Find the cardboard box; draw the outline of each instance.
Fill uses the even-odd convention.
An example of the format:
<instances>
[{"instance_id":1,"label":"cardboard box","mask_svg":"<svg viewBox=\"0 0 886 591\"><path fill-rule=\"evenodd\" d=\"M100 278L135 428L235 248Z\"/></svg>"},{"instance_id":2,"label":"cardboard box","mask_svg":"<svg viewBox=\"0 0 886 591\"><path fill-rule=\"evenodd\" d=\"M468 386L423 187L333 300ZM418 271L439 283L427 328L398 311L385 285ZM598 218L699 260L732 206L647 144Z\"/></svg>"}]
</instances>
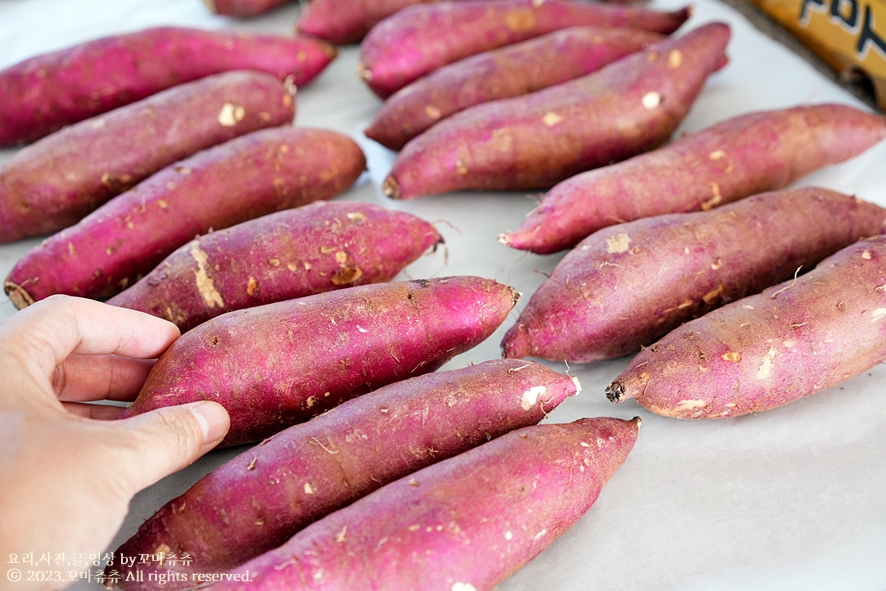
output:
<instances>
[{"instance_id":1,"label":"cardboard box","mask_svg":"<svg viewBox=\"0 0 886 591\"><path fill-rule=\"evenodd\" d=\"M757 5L807 45L844 78L850 80L862 74L870 80L880 108L886 111L886 0L751 0Z\"/></svg>"}]
</instances>

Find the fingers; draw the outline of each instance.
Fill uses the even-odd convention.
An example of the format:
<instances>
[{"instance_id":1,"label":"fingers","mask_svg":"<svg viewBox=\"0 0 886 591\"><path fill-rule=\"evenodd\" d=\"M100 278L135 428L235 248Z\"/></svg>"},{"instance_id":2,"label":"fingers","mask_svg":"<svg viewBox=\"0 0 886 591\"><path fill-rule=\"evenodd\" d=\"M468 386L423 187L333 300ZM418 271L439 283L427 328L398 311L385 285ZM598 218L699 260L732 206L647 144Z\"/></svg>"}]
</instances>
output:
<instances>
[{"instance_id":1,"label":"fingers","mask_svg":"<svg viewBox=\"0 0 886 591\"><path fill-rule=\"evenodd\" d=\"M50 375L54 368L72 353L99 355L113 354L132 358L153 358L159 356L180 334L177 327L167 321L139 312L111 306L90 300L65 296L51 296L17 313L6 322L0 330L0 336L12 350L23 350L25 357L37 363L44 375Z\"/></svg>"},{"instance_id":2,"label":"fingers","mask_svg":"<svg viewBox=\"0 0 886 591\"><path fill-rule=\"evenodd\" d=\"M128 472L124 475L132 488L132 494L187 466L218 444L227 432L230 425L228 413L222 406L214 402L205 401L179 406L163 408L123 420L113 422L108 425L117 430L118 450L128 457L117 463L117 468Z\"/></svg>"},{"instance_id":3,"label":"fingers","mask_svg":"<svg viewBox=\"0 0 886 591\"><path fill-rule=\"evenodd\" d=\"M151 360L135 359L113 355L85 355L73 354L57 366L50 379L54 390L61 401L87 401L110 400L127 401L134 400L155 362Z\"/></svg>"}]
</instances>

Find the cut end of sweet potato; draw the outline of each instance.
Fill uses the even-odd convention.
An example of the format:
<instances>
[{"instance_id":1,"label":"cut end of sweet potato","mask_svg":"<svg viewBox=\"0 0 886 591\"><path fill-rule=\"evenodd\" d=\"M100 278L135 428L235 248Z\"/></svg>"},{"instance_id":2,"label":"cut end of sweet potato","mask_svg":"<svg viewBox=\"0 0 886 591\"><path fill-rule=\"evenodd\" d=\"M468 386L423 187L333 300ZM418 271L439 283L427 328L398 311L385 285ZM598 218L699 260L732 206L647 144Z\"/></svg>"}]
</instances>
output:
<instances>
[{"instance_id":1,"label":"cut end of sweet potato","mask_svg":"<svg viewBox=\"0 0 886 591\"><path fill-rule=\"evenodd\" d=\"M357 67L357 73L359 78L365 82L369 84L372 80L372 73L370 69L366 65L361 62L358 62Z\"/></svg>"},{"instance_id":2,"label":"cut end of sweet potato","mask_svg":"<svg viewBox=\"0 0 886 591\"><path fill-rule=\"evenodd\" d=\"M7 281L4 285L5 292L16 308L20 310L34 303L34 300L28 292L23 287L16 283Z\"/></svg>"},{"instance_id":3,"label":"cut end of sweet potato","mask_svg":"<svg viewBox=\"0 0 886 591\"><path fill-rule=\"evenodd\" d=\"M513 358L522 359L532 354L529 333L524 324L516 324L508 330L501 344L503 358Z\"/></svg>"},{"instance_id":4,"label":"cut end of sweet potato","mask_svg":"<svg viewBox=\"0 0 886 591\"><path fill-rule=\"evenodd\" d=\"M401 197L401 190L400 186L392 175L389 175L385 180L382 186L382 192L388 197L395 200L399 200Z\"/></svg>"},{"instance_id":5,"label":"cut end of sweet potato","mask_svg":"<svg viewBox=\"0 0 886 591\"><path fill-rule=\"evenodd\" d=\"M331 60L335 59L339 54L339 49L334 45L328 42L318 39L314 39L318 44L326 57L327 57Z\"/></svg>"},{"instance_id":6,"label":"cut end of sweet potato","mask_svg":"<svg viewBox=\"0 0 886 591\"><path fill-rule=\"evenodd\" d=\"M605 393L610 402L617 403L627 398L624 386L618 381L614 381L606 388Z\"/></svg>"},{"instance_id":7,"label":"cut end of sweet potato","mask_svg":"<svg viewBox=\"0 0 886 591\"><path fill-rule=\"evenodd\" d=\"M498 242L499 242L507 246L510 246L510 240L509 235L504 233L500 233L497 238Z\"/></svg>"}]
</instances>

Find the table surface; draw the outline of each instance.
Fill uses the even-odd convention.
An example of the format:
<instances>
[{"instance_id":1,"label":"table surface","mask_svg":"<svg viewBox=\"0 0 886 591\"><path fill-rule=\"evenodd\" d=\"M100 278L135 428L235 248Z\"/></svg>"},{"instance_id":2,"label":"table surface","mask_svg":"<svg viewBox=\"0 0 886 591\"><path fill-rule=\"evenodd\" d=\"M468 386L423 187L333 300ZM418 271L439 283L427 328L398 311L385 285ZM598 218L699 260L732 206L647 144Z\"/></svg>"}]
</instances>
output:
<instances>
[{"instance_id":1,"label":"table surface","mask_svg":"<svg viewBox=\"0 0 886 591\"><path fill-rule=\"evenodd\" d=\"M886 369L883 365L828 391L770 412L717 421L682 422L650 414L632 401L612 406L602 392L626 365L627 358L568 368L580 379L584 390L551 414L549 421L564 422L587 416L643 417L643 428L634 451L583 519L526 567L499 586L500 591L536 590L715 589L884 591L886 585ZM370 169L341 199L370 202L416 214L435 223L447 241L447 249L420 259L402 274L402 279L469 274L492 278L513 285L525 295L519 309L563 255L537 256L508 249L495 240L500 231L517 228L539 197L522 193L457 193L395 203L382 196L379 188L396 155L361 135L382 103L356 78L357 47L348 47L319 78L299 91L297 125L330 128L349 134L364 148ZM100 36L166 25L289 33L300 9L296 3L254 20L240 21L210 15L198 0L0 0L0 66ZM686 29L717 19L733 26L729 65L711 78L678 132L697 130L747 111L830 101L862 106L858 101L780 45L758 32L737 12L712 0L694 0L696 10ZM886 145L886 141L859 157L803 178L796 186L822 186L886 205ZM244 449L214 451L190 467L139 493L111 549L133 534L143 520L206 473ZM447 364L446 369L499 357L499 341L516 314L486 342ZM5 276L16 260L40 241L35 239L0 246L0 275ZM676 8L678 0L653 0L654 8ZM12 304L0 302L0 319L15 313ZM77 591L98 590L98 584L77 583ZM15 150L0 150L0 163L9 160Z\"/></svg>"}]
</instances>

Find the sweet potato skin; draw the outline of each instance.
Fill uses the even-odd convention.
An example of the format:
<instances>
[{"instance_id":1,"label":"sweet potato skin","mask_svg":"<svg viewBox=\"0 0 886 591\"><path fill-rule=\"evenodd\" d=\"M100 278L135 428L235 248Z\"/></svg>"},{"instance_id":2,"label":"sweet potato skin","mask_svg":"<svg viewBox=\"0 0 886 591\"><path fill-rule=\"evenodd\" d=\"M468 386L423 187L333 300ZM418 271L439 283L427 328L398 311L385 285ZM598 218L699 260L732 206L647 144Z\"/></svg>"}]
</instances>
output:
<instances>
[{"instance_id":1,"label":"sweet potato skin","mask_svg":"<svg viewBox=\"0 0 886 591\"><path fill-rule=\"evenodd\" d=\"M231 16L254 16L268 12L275 8L291 1L292 0L203 0L207 7L212 13Z\"/></svg>"},{"instance_id":2,"label":"sweet potato skin","mask_svg":"<svg viewBox=\"0 0 886 591\"><path fill-rule=\"evenodd\" d=\"M223 446L258 441L297 422L302 422L347 400L392 382L434 371L454 356L485 340L504 320L520 296L513 289L492 280L475 277L452 277L441 279L366 285L228 313L206 322L182 336L161 357L149 375L135 403L120 415L120 419L157 408L210 398L226 407L231 415L231 427Z\"/></svg>"},{"instance_id":3,"label":"sweet potato skin","mask_svg":"<svg viewBox=\"0 0 886 591\"><path fill-rule=\"evenodd\" d=\"M365 168L365 157L355 142L346 136L331 131L288 126L258 131L222 144L166 167L132 189L108 202L75 225L56 234L18 261L6 280L6 291L19 308L56 293L103 299L118 293L156 267L165 257L197 235L232 226L263 215L336 196L353 184Z\"/></svg>"},{"instance_id":4,"label":"sweet potato skin","mask_svg":"<svg viewBox=\"0 0 886 591\"><path fill-rule=\"evenodd\" d=\"M314 36L335 44L349 44L359 42L376 24L405 7L427 0L312 0L303 8L296 25L296 31Z\"/></svg>"},{"instance_id":5,"label":"sweet potato skin","mask_svg":"<svg viewBox=\"0 0 886 591\"><path fill-rule=\"evenodd\" d=\"M755 293L793 276L798 268L809 269L843 247L886 230L886 209L826 189L808 188L759 195L707 212L658 216L606 228L586 238L558 264L550 278L535 292L517 322L507 333L501 346L506 357L532 356L580 363L626 355L648 345L683 324L729 302Z\"/></svg>"},{"instance_id":6,"label":"sweet potato skin","mask_svg":"<svg viewBox=\"0 0 886 591\"><path fill-rule=\"evenodd\" d=\"M157 571L190 574L226 571L282 544L302 528L390 482L516 429L536 424L577 388L573 379L536 364L510 360L493 360L459 370L434 373L398 382L348 402L304 424L290 427L218 468L157 512L115 554L129 556L155 552L163 544L176 554L188 553L194 558L190 565L165 565ZM173 582L161 586L145 572L156 568L156 564L135 566L109 565L108 570L118 570L125 591L142 591L191 587ZM127 571L141 570L142 583L125 583ZM270 488L268 482L281 484Z\"/></svg>"},{"instance_id":7,"label":"sweet potato skin","mask_svg":"<svg viewBox=\"0 0 886 591\"><path fill-rule=\"evenodd\" d=\"M360 45L361 75L373 91L382 98L386 98L401 88L436 69L471 55L522 41L568 27L586 25L603 27L636 28L667 34L677 29L689 16L689 9L672 12L658 12L644 7L628 6L610 6L566 0L548 0L541 2L530 0L468 0L408 6L375 26Z\"/></svg>"},{"instance_id":8,"label":"sweet potato skin","mask_svg":"<svg viewBox=\"0 0 886 591\"><path fill-rule=\"evenodd\" d=\"M443 241L431 224L407 213L390 211L369 203L318 203L269 215L200 237L179 248L136 284L109 300L109 304L142 311L172 321L184 332L222 313L358 285L390 281L395 275L429 248Z\"/></svg>"},{"instance_id":9,"label":"sweet potato skin","mask_svg":"<svg viewBox=\"0 0 886 591\"><path fill-rule=\"evenodd\" d=\"M772 409L845 381L886 360L886 297L883 286L886 282L886 236L879 236L854 244L827 258L809 273L733 303L684 325L637 355L606 392L612 402L634 397L651 412L676 418L726 418Z\"/></svg>"},{"instance_id":10,"label":"sweet potato skin","mask_svg":"<svg viewBox=\"0 0 886 591\"><path fill-rule=\"evenodd\" d=\"M626 57L594 73L525 96L477 105L446 119L408 143L396 160L382 190L394 199L407 199L427 194L467 189L498 190L521 190L547 188L575 174L655 148L667 140L688 111L708 75L720 66L730 31L726 24L712 23L698 28L679 38L667 39Z\"/></svg>"},{"instance_id":11,"label":"sweet potato skin","mask_svg":"<svg viewBox=\"0 0 886 591\"><path fill-rule=\"evenodd\" d=\"M662 39L658 33L633 29L607 29L596 27L571 27L516 44L475 55L445 66L403 88L387 100L365 134L372 139L393 150L400 150L409 141L441 120L474 105L523 95L589 74L614 61Z\"/></svg>"},{"instance_id":12,"label":"sweet potato skin","mask_svg":"<svg viewBox=\"0 0 886 591\"><path fill-rule=\"evenodd\" d=\"M256 130L290 123L294 114L294 100L288 89L276 78L266 73L234 71L209 77L169 89L143 100L71 126L20 150L0 170L0 244L35 235L52 233L74 224L101 204L157 171L198 151Z\"/></svg>"},{"instance_id":13,"label":"sweet potato skin","mask_svg":"<svg viewBox=\"0 0 886 591\"><path fill-rule=\"evenodd\" d=\"M26 60L0 72L0 146L19 144L36 140L63 127L145 98L173 86L230 70L252 70L266 72L283 80L289 76L296 85L306 84L320 73L337 54L335 48L322 41L303 36L294 38L272 35L166 27L158 27L134 33L103 38Z\"/></svg>"},{"instance_id":14,"label":"sweet potato skin","mask_svg":"<svg viewBox=\"0 0 886 591\"><path fill-rule=\"evenodd\" d=\"M526 427L388 485L301 531L284 545L237 568L237 573L250 573L251 582L222 582L209 587L214 591L285 589L319 591L385 589L421 589L425 591L491 591L494 586L524 565L573 524L592 506L604 485L627 456L634 443L640 420L584 419L568 424L549 424Z\"/></svg>"},{"instance_id":15,"label":"sweet potato skin","mask_svg":"<svg viewBox=\"0 0 886 591\"><path fill-rule=\"evenodd\" d=\"M552 188L518 230L503 235L500 240L514 248L547 254L571 247L593 232L616 223L665 214L709 209L754 194L780 189L814 170L855 156L886 137L886 118L839 104L821 104L741 115L676 141L670 145L616 164L577 175Z\"/></svg>"}]
</instances>

